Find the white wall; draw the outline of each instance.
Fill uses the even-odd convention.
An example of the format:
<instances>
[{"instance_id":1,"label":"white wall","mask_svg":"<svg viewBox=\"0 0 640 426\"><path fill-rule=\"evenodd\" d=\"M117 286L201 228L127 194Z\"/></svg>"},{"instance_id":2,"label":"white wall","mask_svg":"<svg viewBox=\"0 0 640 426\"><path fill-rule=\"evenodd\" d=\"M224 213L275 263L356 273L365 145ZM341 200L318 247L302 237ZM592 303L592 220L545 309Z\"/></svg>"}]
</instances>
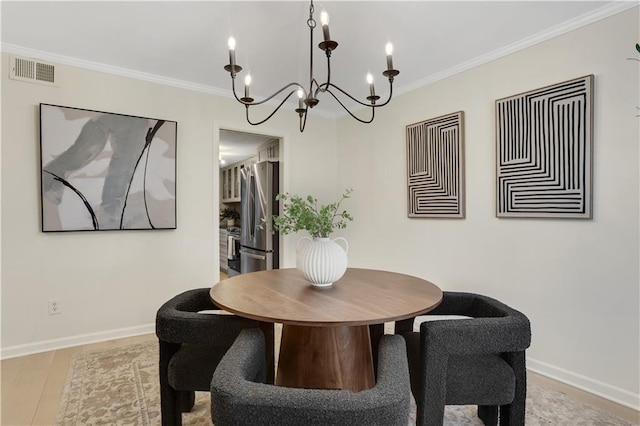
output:
<instances>
[{"instance_id":1,"label":"white wall","mask_svg":"<svg viewBox=\"0 0 640 426\"><path fill-rule=\"evenodd\" d=\"M153 331L156 310L165 300L186 289L210 286L219 279L218 240L218 128L229 128L251 132L257 130L244 122L244 108L233 100L188 90L61 65L56 68L57 88L7 79L9 55L2 53L2 345L3 357L124 335ZM177 150L177 230L40 233L39 144L39 106L40 102L97 110L178 121ZM285 190L316 194L321 198L333 198L338 191L336 184L336 125L333 119L310 116L305 133L299 134L296 113L281 111L259 132L284 137ZM63 314L56 316L47 316L47 301L53 298L60 298ZM289 250L284 266L294 265L293 250Z\"/></svg>"},{"instance_id":2,"label":"white wall","mask_svg":"<svg viewBox=\"0 0 640 426\"><path fill-rule=\"evenodd\" d=\"M624 59L638 56L634 46L638 40L639 8L635 8L399 97L379 111L373 125L363 126L346 117L338 121L338 186L356 189L349 205L356 219L345 232L350 242L349 265L401 271L428 279L447 290L478 292L493 296L524 312L532 322L533 341L528 353L528 367L639 409L639 375L639 123L636 107L640 102L638 78L640 63ZM496 219L495 214L495 157L494 100L589 74L595 74L594 193L593 220ZM461 110L465 112L467 214L464 220L407 219L405 125Z\"/></svg>"}]
</instances>

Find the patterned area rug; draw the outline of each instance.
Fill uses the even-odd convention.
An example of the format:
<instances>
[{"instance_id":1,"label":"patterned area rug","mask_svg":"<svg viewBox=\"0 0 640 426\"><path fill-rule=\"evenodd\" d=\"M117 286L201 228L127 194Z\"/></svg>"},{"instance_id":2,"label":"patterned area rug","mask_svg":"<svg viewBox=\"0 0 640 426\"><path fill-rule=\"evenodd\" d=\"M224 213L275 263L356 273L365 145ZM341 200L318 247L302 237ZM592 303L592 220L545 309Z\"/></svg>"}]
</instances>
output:
<instances>
[{"instance_id":1,"label":"patterned area rug","mask_svg":"<svg viewBox=\"0 0 640 426\"><path fill-rule=\"evenodd\" d=\"M161 425L158 376L158 349L155 341L90 353L79 353L73 358L58 412L56 425L133 425L152 426ZM560 393L530 383L528 389L526 422L527 426L548 425L564 425L633 426L628 422L614 417L605 412ZM183 425L211 426L209 394L198 392L193 412L183 414ZM474 406L447 406L444 425L480 425L484 424L477 418ZM413 405L408 425L415 424L415 405Z\"/></svg>"}]
</instances>

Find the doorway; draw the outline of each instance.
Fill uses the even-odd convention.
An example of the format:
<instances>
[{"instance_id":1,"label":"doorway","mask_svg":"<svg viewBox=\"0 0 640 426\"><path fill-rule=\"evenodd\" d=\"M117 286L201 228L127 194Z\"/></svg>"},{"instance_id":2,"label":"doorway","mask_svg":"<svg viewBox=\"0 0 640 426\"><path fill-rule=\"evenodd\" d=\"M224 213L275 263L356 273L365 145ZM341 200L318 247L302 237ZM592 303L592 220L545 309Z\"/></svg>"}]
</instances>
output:
<instances>
[{"instance_id":1,"label":"doorway","mask_svg":"<svg viewBox=\"0 0 640 426\"><path fill-rule=\"evenodd\" d=\"M230 277L242 272L242 250L247 251L241 247L240 242L242 235L243 224L248 220L248 213L242 211L242 175L252 168L254 164L265 162L280 162L281 152L281 137L223 129L219 130L219 193L220 221L219 225L220 235L220 272L226 274ZM271 246L263 248L268 252L263 254L272 258L279 259L278 238L276 234L275 253ZM277 188L282 188L282 173L278 172L274 176ZM245 266L249 265L246 253L245 256ZM278 266L277 260L273 265ZM276 197L277 192L271 195Z\"/></svg>"}]
</instances>

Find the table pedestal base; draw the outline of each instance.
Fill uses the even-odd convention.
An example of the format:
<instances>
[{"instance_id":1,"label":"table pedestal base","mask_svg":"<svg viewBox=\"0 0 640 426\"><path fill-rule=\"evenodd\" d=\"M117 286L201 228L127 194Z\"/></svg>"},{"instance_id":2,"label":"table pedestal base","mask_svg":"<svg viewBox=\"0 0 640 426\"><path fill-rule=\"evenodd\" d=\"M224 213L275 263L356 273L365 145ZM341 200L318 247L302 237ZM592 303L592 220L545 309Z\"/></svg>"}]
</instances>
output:
<instances>
[{"instance_id":1,"label":"table pedestal base","mask_svg":"<svg viewBox=\"0 0 640 426\"><path fill-rule=\"evenodd\" d=\"M277 385L288 387L324 389L339 389L350 390L355 392L372 388L375 384L369 328L367 325L353 326L312 327L283 324L282 336L276 381Z\"/></svg>"}]
</instances>

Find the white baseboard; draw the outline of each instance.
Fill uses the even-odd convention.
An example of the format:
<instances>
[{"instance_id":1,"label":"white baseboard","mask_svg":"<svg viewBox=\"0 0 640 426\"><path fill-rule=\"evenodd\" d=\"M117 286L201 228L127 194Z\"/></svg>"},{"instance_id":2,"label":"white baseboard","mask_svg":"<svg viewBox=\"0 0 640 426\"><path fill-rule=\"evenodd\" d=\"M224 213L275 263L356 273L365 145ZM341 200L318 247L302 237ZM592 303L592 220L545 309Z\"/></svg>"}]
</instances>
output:
<instances>
[{"instance_id":1,"label":"white baseboard","mask_svg":"<svg viewBox=\"0 0 640 426\"><path fill-rule=\"evenodd\" d=\"M527 357L527 369L542 375L598 396L635 410L640 412L640 395L576 373Z\"/></svg>"},{"instance_id":2,"label":"white baseboard","mask_svg":"<svg viewBox=\"0 0 640 426\"><path fill-rule=\"evenodd\" d=\"M48 340L26 344L13 346L1 349L0 358L1 360L28 355L82 345L135 336L152 333L155 333L155 324L148 324L139 326L118 329L69 337L58 339Z\"/></svg>"}]
</instances>

